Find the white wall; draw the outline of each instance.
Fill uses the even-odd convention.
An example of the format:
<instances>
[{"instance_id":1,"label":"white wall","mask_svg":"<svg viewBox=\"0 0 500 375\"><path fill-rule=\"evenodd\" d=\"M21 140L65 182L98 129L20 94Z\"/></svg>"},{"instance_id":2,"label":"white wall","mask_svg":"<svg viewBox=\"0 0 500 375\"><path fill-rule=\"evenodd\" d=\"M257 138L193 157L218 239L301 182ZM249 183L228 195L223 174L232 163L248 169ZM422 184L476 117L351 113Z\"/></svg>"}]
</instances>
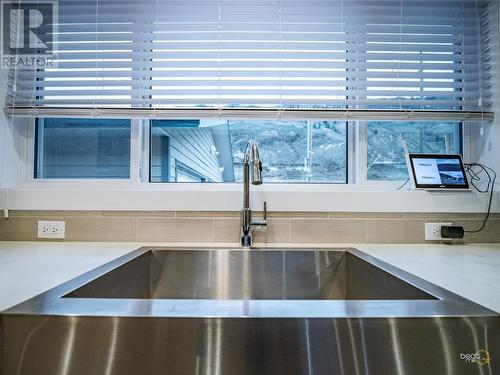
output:
<instances>
[{"instance_id":1,"label":"white wall","mask_svg":"<svg viewBox=\"0 0 500 375\"><path fill-rule=\"evenodd\" d=\"M7 181L10 180L9 171L7 167L7 157L9 145L9 138L11 138L11 129L9 126L3 110L0 110L0 209L7 208L7 194L4 188L8 186ZM7 86L7 70L0 70L0 105L2 108L5 101Z\"/></svg>"},{"instance_id":2,"label":"white wall","mask_svg":"<svg viewBox=\"0 0 500 375\"><path fill-rule=\"evenodd\" d=\"M494 124L485 125L484 130L484 135L480 136L479 140L481 146L480 150L479 158L479 162L484 164L494 169L498 175L496 186L496 191L500 190L500 111L496 111L496 119Z\"/></svg>"},{"instance_id":3,"label":"white wall","mask_svg":"<svg viewBox=\"0 0 500 375\"><path fill-rule=\"evenodd\" d=\"M3 110L0 110L0 188L5 187L5 176L6 170L5 161L7 150L6 151L7 143L7 139L10 132L8 128L7 120ZM5 100L7 88L7 70L0 70L0 105L3 107Z\"/></svg>"},{"instance_id":4,"label":"white wall","mask_svg":"<svg viewBox=\"0 0 500 375\"><path fill-rule=\"evenodd\" d=\"M11 119L6 117L3 110L6 98L8 74L8 70L0 69L0 209L8 208L8 194L6 188L15 188L20 180L19 172L24 168L21 168L21 155L25 154L23 149L26 126L13 126Z\"/></svg>"},{"instance_id":5,"label":"white wall","mask_svg":"<svg viewBox=\"0 0 500 375\"><path fill-rule=\"evenodd\" d=\"M495 104L493 110L495 113L495 120L491 123L485 124L482 133L479 127L475 129L476 132L478 161L494 169L499 176L497 181L496 190L500 190L500 105L500 27L499 23L500 17L500 7L499 3L495 1L491 5L495 10L496 17L494 18L491 26L493 29L491 35L497 36L491 40L490 52L493 56L492 62L494 63L492 70L494 74L493 82L495 82L493 89L493 96Z\"/></svg>"},{"instance_id":6,"label":"white wall","mask_svg":"<svg viewBox=\"0 0 500 375\"><path fill-rule=\"evenodd\" d=\"M208 185L192 184L170 184L166 186L149 186L142 189L118 188L96 188L76 183L72 186L30 189L17 189L9 191L9 205L10 209L29 210L148 210L234 211L240 210L242 206L242 186L231 184L212 184ZM261 210L264 201L268 201L268 209L272 211L326 211L349 212L433 212L480 213L486 211L488 194L456 192L445 192L369 190L348 186L336 186L326 185L301 188L297 186L289 186L265 184L257 188L252 187L251 200L253 210ZM496 193L492 212L500 212L500 193Z\"/></svg>"}]
</instances>

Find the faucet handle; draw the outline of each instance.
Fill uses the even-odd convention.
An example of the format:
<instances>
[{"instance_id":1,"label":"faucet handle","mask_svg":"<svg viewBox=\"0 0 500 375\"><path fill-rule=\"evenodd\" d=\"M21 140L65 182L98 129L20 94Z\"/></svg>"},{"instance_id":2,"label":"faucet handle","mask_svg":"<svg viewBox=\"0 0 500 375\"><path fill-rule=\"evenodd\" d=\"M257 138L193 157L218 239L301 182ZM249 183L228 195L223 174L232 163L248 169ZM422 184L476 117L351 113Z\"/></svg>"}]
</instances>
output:
<instances>
[{"instance_id":1,"label":"faucet handle","mask_svg":"<svg viewBox=\"0 0 500 375\"><path fill-rule=\"evenodd\" d=\"M267 230L267 202L264 202L263 217L262 219L252 219L250 223L252 230L263 231Z\"/></svg>"},{"instance_id":2,"label":"faucet handle","mask_svg":"<svg viewBox=\"0 0 500 375\"><path fill-rule=\"evenodd\" d=\"M251 226L252 230L261 231L266 231L267 229L267 221L262 219L252 219L250 225L251 223Z\"/></svg>"}]
</instances>

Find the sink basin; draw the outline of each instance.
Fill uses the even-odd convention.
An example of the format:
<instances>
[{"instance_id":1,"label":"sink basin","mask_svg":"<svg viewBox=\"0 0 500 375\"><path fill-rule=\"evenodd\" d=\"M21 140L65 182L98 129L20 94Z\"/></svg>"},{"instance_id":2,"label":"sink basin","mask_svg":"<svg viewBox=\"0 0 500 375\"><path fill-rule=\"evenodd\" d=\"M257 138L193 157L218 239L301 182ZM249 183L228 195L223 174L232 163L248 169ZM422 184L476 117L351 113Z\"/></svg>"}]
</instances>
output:
<instances>
[{"instance_id":1,"label":"sink basin","mask_svg":"<svg viewBox=\"0 0 500 375\"><path fill-rule=\"evenodd\" d=\"M44 375L49 374L94 375L195 375L259 375L444 374L463 375L500 374L500 319L496 313L355 249L185 249L144 247L95 269L16 306L0 314L0 375Z\"/></svg>"},{"instance_id":2,"label":"sink basin","mask_svg":"<svg viewBox=\"0 0 500 375\"><path fill-rule=\"evenodd\" d=\"M295 300L392 300L435 299L437 298L347 251L282 251L200 250L196 251L150 250L64 296L68 298L172 299Z\"/></svg>"},{"instance_id":3,"label":"sink basin","mask_svg":"<svg viewBox=\"0 0 500 375\"><path fill-rule=\"evenodd\" d=\"M347 318L460 316L490 313L490 311L461 297L355 249L349 248L323 249L251 249L153 248L143 247L48 291L10 309L7 313L61 315L186 317L197 318L209 317L232 318L246 317L267 318Z\"/></svg>"}]
</instances>

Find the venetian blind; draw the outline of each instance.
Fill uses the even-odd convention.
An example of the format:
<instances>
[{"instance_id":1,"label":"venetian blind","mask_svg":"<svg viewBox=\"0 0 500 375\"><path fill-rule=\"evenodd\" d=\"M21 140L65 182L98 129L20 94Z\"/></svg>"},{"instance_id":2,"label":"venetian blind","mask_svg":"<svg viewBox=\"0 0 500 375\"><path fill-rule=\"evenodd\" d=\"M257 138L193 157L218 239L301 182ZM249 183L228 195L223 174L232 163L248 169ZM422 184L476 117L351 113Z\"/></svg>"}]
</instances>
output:
<instances>
[{"instance_id":1,"label":"venetian blind","mask_svg":"<svg viewBox=\"0 0 500 375\"><path fill-rule=\"evenodd\" d=\"M485 43L488 39L488 7L479 0L170 0L59 0L58 32L54 35L57 68L12 71L8 106L83 107L96 108L113 107L166 108L182 106L193 107L243 107L393 109L483 110L489 103L488 61ZM40 27L39 34L48 31Z\"/></svg>"}]
</instances>

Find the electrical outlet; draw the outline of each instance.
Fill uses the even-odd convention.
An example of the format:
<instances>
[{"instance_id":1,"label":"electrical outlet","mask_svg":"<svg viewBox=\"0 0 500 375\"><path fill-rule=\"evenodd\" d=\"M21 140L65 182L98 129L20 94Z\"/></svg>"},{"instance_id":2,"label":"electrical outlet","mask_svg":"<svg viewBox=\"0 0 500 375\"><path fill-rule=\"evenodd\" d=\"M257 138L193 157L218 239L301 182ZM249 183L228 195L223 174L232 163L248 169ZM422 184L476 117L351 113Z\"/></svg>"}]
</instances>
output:
<instances>
[{"instance_id":1,"label":"electrical outlet","mask_svg":"<svg viewBox=\"0 0 500 375\"><path fill-rule=\"evenodd\" d=\"M65 221L38 221L38 238L46 238L65 239Z\"/></svg>"},{"instance_id":2,"label":"electrical outlet","mask_svg":"<svg viewBox=\"0 0 500 375\"><path fill-rule=\"evenodd\" d=\"M450 240L448 239L443 239L441 236L441 227L444 226L450 226L453 224L451 223L425 223L425 240L429 241L444 240Z\"/></svg>"}]
</instances>

